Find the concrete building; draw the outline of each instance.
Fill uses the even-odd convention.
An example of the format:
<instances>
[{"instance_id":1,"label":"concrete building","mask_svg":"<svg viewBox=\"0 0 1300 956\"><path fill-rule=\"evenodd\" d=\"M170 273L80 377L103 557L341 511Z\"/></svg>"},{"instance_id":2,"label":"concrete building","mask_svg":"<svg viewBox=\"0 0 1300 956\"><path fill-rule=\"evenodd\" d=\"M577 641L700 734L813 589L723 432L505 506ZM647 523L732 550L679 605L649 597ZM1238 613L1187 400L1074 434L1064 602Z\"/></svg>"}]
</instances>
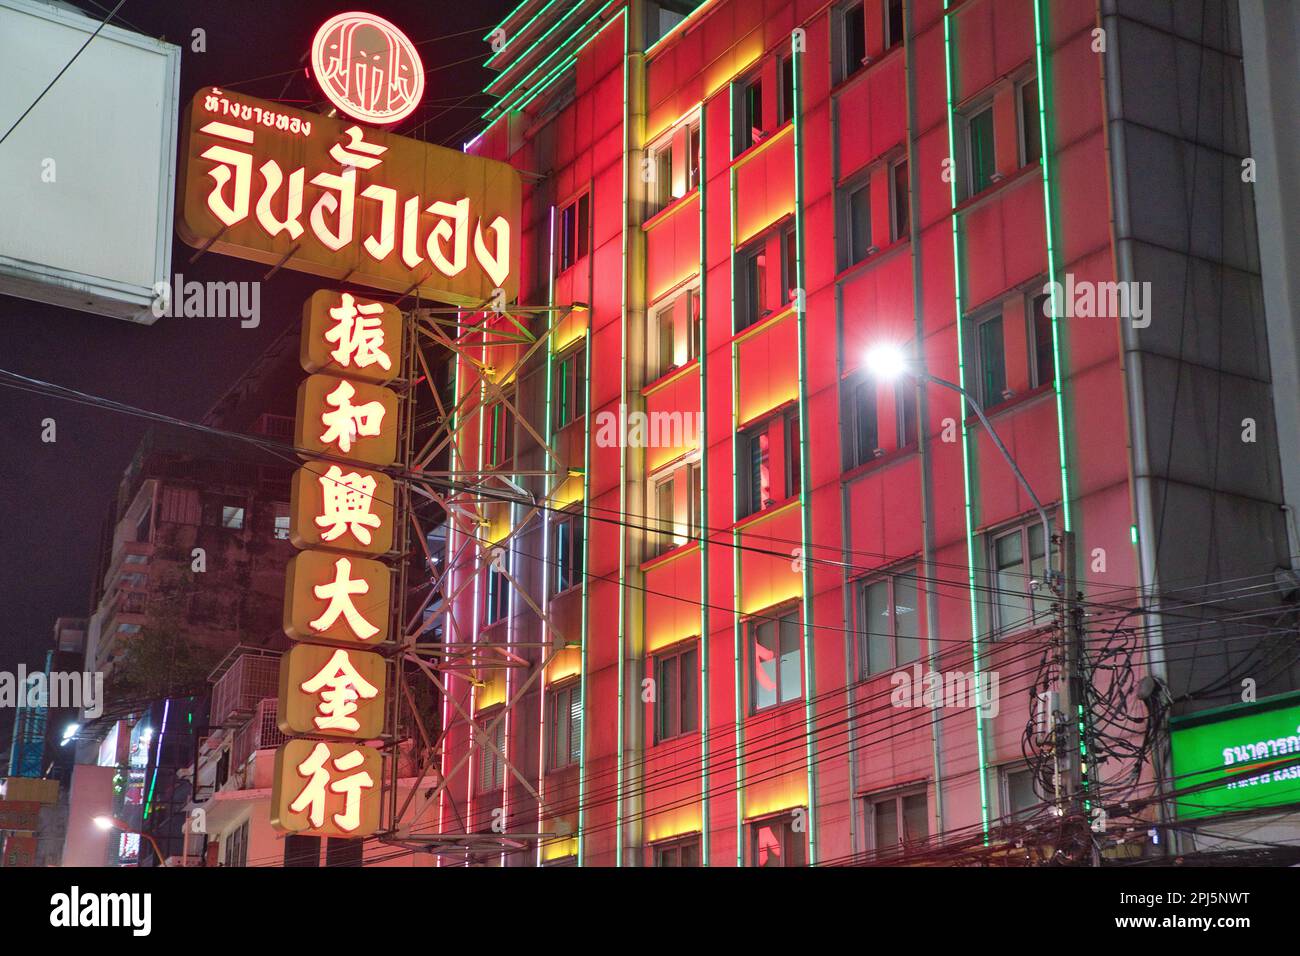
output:
<instances>
[{"instance_id":1,"label":"concrete building","mask_svg":"<svg viewBox=\"0 0 1300 956\"><path fill-rule=\"evenodd\" d=\"M527 0L500 25L489 92L500 98L465 149L526 170L521 299L549 346L515 368L524 347L491 338L492 316L460 331L454 467L473 474L450 521L447 639L518 655L525 664L449 673L444 741L438 820L446 864L790 865L878 860L1032 862L1036 852L1083 852L1060 835L1054 790L1062 670L1074 653L1086 678L1087 809L1103 856L1162 853L1170 779L1164 719L1234 701L1247 677L1262 697L1294 689L1296 442L1295 204L1286 200L1295 13L1266 3L1025 0L586 2L556 5ZM925 699L929 676L966 681L979 702ZM1073 633L1060 574L1070 567L1086 618ZM867 355L901 355L907 374L888 382ZM989 425L1025 477L1012 474Z\"/></svg>"}]
</instances>

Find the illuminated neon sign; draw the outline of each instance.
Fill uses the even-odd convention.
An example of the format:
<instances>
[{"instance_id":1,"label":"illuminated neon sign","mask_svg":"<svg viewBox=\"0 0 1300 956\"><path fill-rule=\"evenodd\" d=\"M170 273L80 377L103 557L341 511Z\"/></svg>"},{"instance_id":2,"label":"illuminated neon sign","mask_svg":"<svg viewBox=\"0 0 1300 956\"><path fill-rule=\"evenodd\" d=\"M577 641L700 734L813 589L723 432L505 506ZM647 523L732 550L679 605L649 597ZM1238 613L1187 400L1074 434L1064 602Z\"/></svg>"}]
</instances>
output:
<instances>
[{"instance_id":1,"label":"illuminated neon sign","mask_svg":"<svg viewBox=\"0 0 1300 956\"><path fill-rule=\"evenodd\" d=\"M414 44L392 23L376 15L359 12L346 12L330 18L316 31L311 50L312 71L322 91L332 104L348 115L367 123L392 124L411 114L419 104L424 88L424 73L422 63Z\"/></svg>"},{"instance_id":2,"label":"illuminated neon sign","mask_svg":"<svg viewBox=\"0 0 1300 956\"><path fill-rule=\"evenodd\" d=\"M248 97L232 97L216 87L199 90L187 110L180 178L181 214L176 228L184 241L197 248L339 279L351 283L470 307L516 299L519 283L521 180L509 165L378 130Z\"/></svg>"}]
</instances>

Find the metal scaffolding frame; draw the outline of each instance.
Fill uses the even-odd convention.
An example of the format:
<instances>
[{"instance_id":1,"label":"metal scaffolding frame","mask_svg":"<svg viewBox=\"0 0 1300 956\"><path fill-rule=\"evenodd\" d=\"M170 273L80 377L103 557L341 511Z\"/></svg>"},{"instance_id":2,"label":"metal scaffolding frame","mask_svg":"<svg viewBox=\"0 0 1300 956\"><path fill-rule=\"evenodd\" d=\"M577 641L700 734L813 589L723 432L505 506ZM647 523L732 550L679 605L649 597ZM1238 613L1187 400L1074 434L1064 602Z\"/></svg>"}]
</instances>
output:
<instances>
[{"instance_id":1,"label":"metal scaffolding frame","mask_svg":"<svg viewBox=\"0 0 1300 956\"><path fill-rule=\"evenodd\" d=\"M468 832L469 818L461 817L462 832L438 832L413 826L415 817L444 797L451 781L478 755L501 761L503 794L508 794L512 778L536 805L538 821L559 816L545 801L536 767L531 775L495 740L497 728L514 714L560 652L579 643L568 639L550 614L545 595L545 573L539 577L541 594L531 595L516 568L497 558L544 517L571 474L563 465L546 421L541 434L522 414L507 388L543 349L549 364L558 327L574 313L587 310L582 302L564 306L512 306L500 312L483 303L474 311L449 307L417 308L405 312L404 382L401 391L402 451L395 475L397 539L390 667L394 688L389 719L386 818L379 838L384 844L466 861L532 847L562 834L539 832ZM537 617L547 641L514 641L511 628L503 639L485 639L476 616L472 623L457 618L457 601L488 565L494 567L510 587L513 614L516 597ZM506 473L486 461L480 435L476 454L460 452L466 427L499 402L513 417L517 435L532 438L545 468ZM449 693L449 678L457 677L482 687L484 671L529 672L519 685L508 687L504 703L485 720ZM473 386L455 390L449 407L439 389L430 352L451 360L473 371ZM443 701L444 725L431 730L419 710L413 684L425 678ZM420 518L415 502L436 507L448 530L446 555L440 566L429 546L429 534L438 524ZM404 798L399 800L401 746L409 737L417 773ZM451 768L445 766L444 744L451 729L468 730L469 744ZM511 517L506 535L489 539L487 505L508 505ZM428 609L436 607L445 620L442 640L426 640ZM510 367L500 374L490 359L493 348L520 350ZM541 477L545 495L529 494L515 479ZM418 411L421 397L431 401L434 414L422 423ZM418 557L429 575L411 575L412 557ZM544 327L535 333L524 320L540 318ZM526 655L530 650L541 654L535 662Z\"/></svg>"}]
</instances>

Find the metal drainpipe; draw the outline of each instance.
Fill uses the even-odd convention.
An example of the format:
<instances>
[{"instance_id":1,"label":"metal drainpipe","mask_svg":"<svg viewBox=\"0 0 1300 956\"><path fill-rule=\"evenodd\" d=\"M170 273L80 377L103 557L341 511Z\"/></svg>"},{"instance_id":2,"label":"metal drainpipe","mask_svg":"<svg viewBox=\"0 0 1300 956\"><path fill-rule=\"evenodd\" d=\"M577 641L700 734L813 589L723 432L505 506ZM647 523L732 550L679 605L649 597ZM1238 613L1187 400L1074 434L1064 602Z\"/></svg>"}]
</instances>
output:
<instances>
[{"instance_id":1,"label":"metal drainpipe","mask_svg":"<svg viewBox=\"0 0 1300 956\"><path fill-rule=\"evenodd\" d=\"M904 67L906 79L909 229L911 233L910 250L912 269L916 357L922 372L926 371L921 344L924 340L923 278L917 229L920 218L919 199L914 185L916 181L915 106L915 75L912 65L911 27L913 1L903 3L904 31ZM930 451L927 438L928 400L924 376L916 376L914 382L917 407L917 441L922 473L921 492L923 551L926 585L927 649L932 669L938 669L940 644L937 631L938 614L938 597L935 585L933 512ZM934 818L936 835L944 833L943 768L941 755L943 740L941 723L937 713L932 715L931 728L934 786Z\"/></svg>"},{"instance_id":2,"label":"metal drainpipe","mask_svg":"<svg viewBox=\"0 0 1300 956\"><path fill-rule=\"evenodd\" d=\"M1145 604L1144 625L1150 638L1149 664L1151 675L1168 685L1159 615L1160 598L1155 547L1156 543L1153 514L1153 497L1146 422L1139 410L1143 408L1143 364L1137 334L1131 323L1120 320L1126 393L1129 413L1129 445L1138 536L1139 580ZM1127 183L1122 174L1127 167L1120 72L1118 14L1115 0L1100 0L1101 25L1107 42L1102 59L1102 78L1106 117L1106 148L1111 195L1111 220L1116 280L1122 282L1134 281ZM1157 784L1171 768L1167 744L1158 754ZM1161 823L1168 820L1168 808L1162 798L1158 804ZM1178 838L1175 831L1163 830L1175 843Z\"/></svg>"}]
</instances>

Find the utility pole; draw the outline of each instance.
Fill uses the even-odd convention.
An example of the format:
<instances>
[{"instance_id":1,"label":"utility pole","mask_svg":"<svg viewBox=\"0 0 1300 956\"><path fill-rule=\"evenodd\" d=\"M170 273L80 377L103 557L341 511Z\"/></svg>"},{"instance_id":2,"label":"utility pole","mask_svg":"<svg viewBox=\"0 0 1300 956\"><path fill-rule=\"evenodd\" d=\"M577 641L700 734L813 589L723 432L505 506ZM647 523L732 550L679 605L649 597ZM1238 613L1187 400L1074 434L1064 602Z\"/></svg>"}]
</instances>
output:
<instances>
[{"instance_id":1,"label":"utility pole","mask_svg":"<svg viewBox=\"0 0 1300 956\"><path fill-rule=\"evenodd\" d=\"M1063 573L1062 598L1062 615L1059 632L1060 683L1055 746L1058 793L1064 791L1061 808L1068 818L1075 819L1090 848L1090 859L1093 866L1100 866L1098 845L1092 834L1093 816L1100 808L1093 806L1091 780L1094 771L1090 754L1083 657L1085 633L1084 614L1078 582L1074 532L1064 530L1060 536Z\"/></svg>"}]
</instances>

